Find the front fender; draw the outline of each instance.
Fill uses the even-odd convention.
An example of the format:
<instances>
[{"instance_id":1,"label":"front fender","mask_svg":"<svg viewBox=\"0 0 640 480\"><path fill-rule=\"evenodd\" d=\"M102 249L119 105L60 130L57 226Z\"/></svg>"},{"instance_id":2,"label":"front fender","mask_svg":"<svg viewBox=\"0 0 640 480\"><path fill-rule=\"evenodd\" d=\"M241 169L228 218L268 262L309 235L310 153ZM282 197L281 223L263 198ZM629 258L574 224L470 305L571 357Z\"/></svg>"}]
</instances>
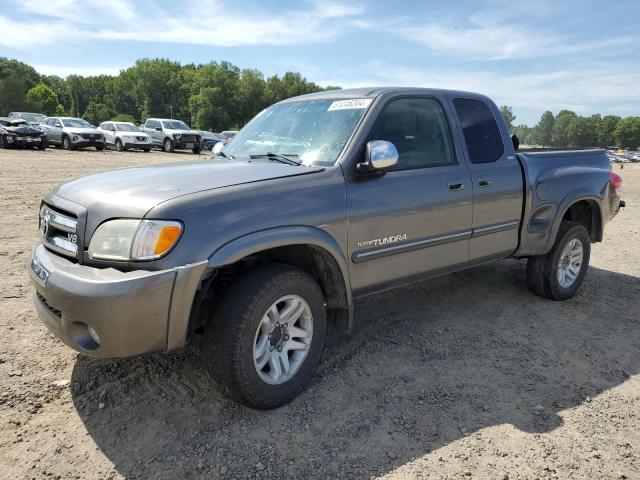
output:
<instances>
[{"instance_id":1,"label":"front fender","mask_svg":"<svg viewBox=\"0 0 640 480\"><path fill-rule=\"evenodd\" d=\"M232 264L252 254L269 249L291 245L310 245L323 249L329 253L336 262L341 272L349 306L353 305L348 270L348 264L345 256L337 241L325 231L315 227L305 226L288 226L268 229L252 233L235 239L218 248L208 259L208 267L215 268Z\"/></svg>"}]
</instances>

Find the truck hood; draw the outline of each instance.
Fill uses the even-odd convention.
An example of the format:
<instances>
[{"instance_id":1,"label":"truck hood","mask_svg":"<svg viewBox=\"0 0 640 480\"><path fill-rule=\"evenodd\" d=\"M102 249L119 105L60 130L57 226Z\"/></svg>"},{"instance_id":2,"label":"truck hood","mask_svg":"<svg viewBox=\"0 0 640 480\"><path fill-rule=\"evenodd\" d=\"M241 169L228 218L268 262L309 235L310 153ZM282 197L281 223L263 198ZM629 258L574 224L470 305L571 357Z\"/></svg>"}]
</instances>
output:
<instances>
[{"instance_id":1,"label":"truck hood","mask_svg":"<svg viewBox=\"0 0 640 480\"><path fill-rule=\"evenodd\" d=\"M309 174L323 170L320 168L295 166L273 163L220 161L212 160L208 162L184 162L133 167L87 175L57 186L51 193L87 208L89 216L98 216L106 218L121 217L132 217L141 218L152 208L162 202L178 197L198 192L286 177Z\"/></svg>"},{"instance_id":2,"label":"truck hood","mask_svg":"<svg viewBox=\"0 0 640 480\"><path fill-rule=\"evenodd\" d=\"M172 134L182 134L180 135L186 134L190 134L197 135L201 136L200 132L192 130L172 129L165 128L162 132L174 135Z\"/></svg>"}]
</instances>

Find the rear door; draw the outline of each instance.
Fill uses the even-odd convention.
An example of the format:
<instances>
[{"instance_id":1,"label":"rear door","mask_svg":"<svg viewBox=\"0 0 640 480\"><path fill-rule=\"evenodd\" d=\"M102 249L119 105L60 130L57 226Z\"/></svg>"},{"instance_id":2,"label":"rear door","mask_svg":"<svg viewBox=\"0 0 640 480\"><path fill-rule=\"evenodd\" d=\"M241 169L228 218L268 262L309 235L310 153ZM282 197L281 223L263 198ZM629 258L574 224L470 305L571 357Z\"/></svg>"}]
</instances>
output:
<instances>
[{"instance_id":1,"label":"rear door","mask_svg":"<svg viewBox=\"0 0 640 480\"><path fill-rule=\"evenodd\" d=\"M465 153L471 169L473 197L473 231L470 243L470 262L479 261L508 256L517 249L519 238L519 229L523 203L523 175L512 145L502 141L509 136L503 123L496 120L499 110L492 104L476 98L452 98L452 105L455 110L463 142L466 147Z\"/></svg>"},{"instance_id":2,"label":"rear door","mask_svg":"<svg viewBox=\"0 0 640 480\"><path fill-rule=\"evenodd\" d=\"M380 176L365 176L352 171L347 177L347 203L349 223L349 254L351 259L350 276L354 293L358 295L398 285L411 279L450 269L468 262L469 238L471 234L471 179L468 167L464 161L459 161L446 113L444 98L415 96L389 99L374 122L366 140L387 140L395 145L399 153L399 161L395 168Z\"/></svg>"}]
</instances>

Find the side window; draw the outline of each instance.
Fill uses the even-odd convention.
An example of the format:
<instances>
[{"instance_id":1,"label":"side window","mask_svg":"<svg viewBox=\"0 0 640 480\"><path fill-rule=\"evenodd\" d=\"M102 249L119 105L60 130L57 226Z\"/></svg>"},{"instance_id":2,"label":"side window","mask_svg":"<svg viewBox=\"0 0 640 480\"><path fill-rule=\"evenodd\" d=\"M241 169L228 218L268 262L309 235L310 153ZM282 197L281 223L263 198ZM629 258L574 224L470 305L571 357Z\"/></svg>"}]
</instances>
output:
<instances>
[{"instance_id":1,"label":"side window","mask_svg":"<svg viewBox=\"0 0 640 480\"><path fill-rule=\"evenodd\" d=\"M392 101L388 104L375 122L369 140L386 140L392 142L397 148L399 155L399 159L395 169L401 169L450 165L457 163L446 118L439 102L433 99L421 98L405 98Z\"/></svg>"},{"instance_id":2,"label":"side window","mask_svg":"<svg viewBox=\"0 0 640 480\"><path fill-rule=\"evenodd\" d=\"M62 128L62 124L60 120L56 119L54 119L53 124L55 127L59 127Z\"/></svg>"},{"instance_id":3,"label":"side window","mask_svg":"<svg viewBox=\"0 0 640 480\"><path fill-rule=\"evenodd\" d=\"M504 152L504 147L499 128L491 111L487 105L483 102L478 100L457 98L459 99L454 99L454 105L462 128L469 157L472 163L489 163L494 162L501 158Z\"/></svg>"}]
</instances>

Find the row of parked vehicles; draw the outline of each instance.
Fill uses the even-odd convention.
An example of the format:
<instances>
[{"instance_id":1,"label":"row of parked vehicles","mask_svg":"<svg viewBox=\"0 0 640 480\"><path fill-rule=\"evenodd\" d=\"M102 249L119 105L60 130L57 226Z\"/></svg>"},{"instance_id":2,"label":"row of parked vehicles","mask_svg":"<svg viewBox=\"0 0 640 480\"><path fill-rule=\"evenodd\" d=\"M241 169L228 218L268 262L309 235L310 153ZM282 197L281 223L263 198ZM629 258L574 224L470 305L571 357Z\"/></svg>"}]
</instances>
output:
<instances>
[{"instance_id":1,"label":"row of parked vehicles","mask_svg":"<svg viewBox=\"0 0 640 480\"><path fill-rule=\"evenodd\" d=\"M0 148L17 147L33 147L44 149L51 145L60 146L67 150L88 147L93 147L99 151L109 147L119 151L137 149L147 152L153 147L161 148L167 152L187 149L198 155L203 149L211 150L217 142L227 143L237 132L231 131L216 133L191 129L184 121L173 119L149 118L145 123L138 126L130 122L106 121L95 127L84 119L69 117L47 117L41 114L24 112L11 112L9 116L0 118Z\"/></svg>"}]
</instances>

